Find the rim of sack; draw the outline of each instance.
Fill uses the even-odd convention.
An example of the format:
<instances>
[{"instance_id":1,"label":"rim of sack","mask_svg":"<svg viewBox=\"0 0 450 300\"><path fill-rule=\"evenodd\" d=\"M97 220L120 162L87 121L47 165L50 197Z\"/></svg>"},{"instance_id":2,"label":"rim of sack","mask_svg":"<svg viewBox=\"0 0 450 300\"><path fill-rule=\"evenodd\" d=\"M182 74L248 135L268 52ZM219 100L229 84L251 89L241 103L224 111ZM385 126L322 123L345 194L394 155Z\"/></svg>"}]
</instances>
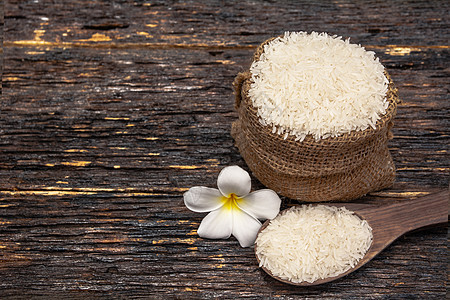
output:
<instances>
[{"instance_id":1,"label":"rim of sack","mask_svg":"<svg viewBox=\"0 0 450 300\"><path fill-rule=\"evenodd\" d=\"M317 140L309 133L302 142L308 143L323 144L323 145L334 144L342 142L348 143L350 139L351 141L356 140L377 134L379 131L384 129L386 124L388 125L388 132L392 126L392 120L396 113L397 106L401 101L398 97L396 88L388 72L385 69L384 73L389 82L388 85L388 90L386 94L386 98L389 104L386 111L376 123L375 128L369 127L367 129L358 131L352 130L351 132L342 134L336 137L329 137ZM245 101L247 106L253 110L258 118L259 121L260 117L257 112L257 108L253 106L251 98L247 95L248 89L243 91L243 89L248 83L248 87L252 82L252 76L250 71L239 72L233 83L235 94L235 109L238 110L242 101ZM272 133L272 127L268 125L264 126L260 124L267 129L267 134L281 142L291 142L300 143L294 140L297 138L290 133L285 140L284 136L276 133ZM274 37L265 41L256 49L253 57L253 61L258 61L264 50L264 46L278 37ZM388 138L392 139L392 135L390 132Z\"/></svg>"}]
</instances>

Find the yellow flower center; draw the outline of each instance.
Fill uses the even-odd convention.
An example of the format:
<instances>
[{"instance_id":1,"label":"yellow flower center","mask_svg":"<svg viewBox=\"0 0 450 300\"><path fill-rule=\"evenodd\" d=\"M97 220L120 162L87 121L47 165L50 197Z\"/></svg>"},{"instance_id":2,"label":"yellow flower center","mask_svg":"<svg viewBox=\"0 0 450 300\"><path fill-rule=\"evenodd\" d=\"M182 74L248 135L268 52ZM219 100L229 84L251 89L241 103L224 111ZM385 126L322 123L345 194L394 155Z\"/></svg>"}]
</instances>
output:
<instances>
[{"instance_id":1,"label":"yellow flower center","mask_svg":"<svg viewBox=\"0 0 450 300\"><path fill-rule=\"evenodd\" d=\"M241 209L236 205L243 199L239 197L233 193L232 193L228 196L230 197L222 197L222 201L224 202L224 206L223 207L229 210L237 209Z\"/></svg>"}]
</instances>

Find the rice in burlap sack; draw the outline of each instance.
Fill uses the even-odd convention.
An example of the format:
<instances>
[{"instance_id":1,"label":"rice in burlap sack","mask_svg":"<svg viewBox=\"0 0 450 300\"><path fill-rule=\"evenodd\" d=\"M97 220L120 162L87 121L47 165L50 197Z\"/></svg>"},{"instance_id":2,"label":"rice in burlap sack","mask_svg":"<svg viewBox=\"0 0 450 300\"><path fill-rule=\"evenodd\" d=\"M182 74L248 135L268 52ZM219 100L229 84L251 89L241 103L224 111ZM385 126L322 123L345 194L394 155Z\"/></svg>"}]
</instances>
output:
<instances>
[{"instance_id":1,"label":"rice in burlap sack","mask_svg":"<svg viewBox=\"0 0 450 300\"><path fill-rule=\"evenodd\" d=\"M264 185L278 193L290 198L309 202L353 200L371 192L392 186L395 179L395 167L387 146L388 140L392 138L391 128L399 101L396 90L389 75L385 73L389 82L388 91L386 96L389 104L385 114L376 122L376 129L370 128L363 131L355 131L336 137L331 137L316 141L310 134L301 142L295 140L295 136L289 135L285 140L282 134L272 133L272 126L263 126L259 121L257 111L247 93L251 84L251 73L247 71L237 75L233 84L235 91L235 107L239 115L239 119L233 123L231 133L242 156L253 173ZM254 56L254 60L258 60L263 50L263 46L272 40L272 38L259 46Z\"/></svg>"}]
</instances>

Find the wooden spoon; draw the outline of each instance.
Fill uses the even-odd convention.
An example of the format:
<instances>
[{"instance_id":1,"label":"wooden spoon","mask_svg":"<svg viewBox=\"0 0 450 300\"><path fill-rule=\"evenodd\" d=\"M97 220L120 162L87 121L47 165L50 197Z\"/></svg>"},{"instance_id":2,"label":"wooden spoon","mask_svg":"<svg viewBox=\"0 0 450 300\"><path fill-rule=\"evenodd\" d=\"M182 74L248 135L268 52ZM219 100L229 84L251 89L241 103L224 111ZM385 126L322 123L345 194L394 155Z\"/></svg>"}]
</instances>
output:
<instances>
[{"instance_id":1,"label":"wooden spoon","mask_svg":"<svg viewBox=\"0 0 450 300\"><path fill-rule=\"evenodd\" d=\"M358 269L368 262L400 236L410 231L427 226L448 222L448 214L449 194L448 190L421 197L415 199L387 205L379 206L375 206L353 203L348 203L322 204L324 205L341 207L343 206L352 211L362 219L366 219L372 229L373 236L373 240L371 245L364 257L352 268L337 276L317 280L311 283L304 281L305 282L296 283L274 276L271 271L264 267L261 268L272 277L282 282L299 286L311 286L326 283L340 278ZM267 220L262 226L258 234L266 228L271 220ZM260 262L258 256L256 255L259 264ZM255 243L255 255L257 246Z\"/></svg>"}]
</instances>

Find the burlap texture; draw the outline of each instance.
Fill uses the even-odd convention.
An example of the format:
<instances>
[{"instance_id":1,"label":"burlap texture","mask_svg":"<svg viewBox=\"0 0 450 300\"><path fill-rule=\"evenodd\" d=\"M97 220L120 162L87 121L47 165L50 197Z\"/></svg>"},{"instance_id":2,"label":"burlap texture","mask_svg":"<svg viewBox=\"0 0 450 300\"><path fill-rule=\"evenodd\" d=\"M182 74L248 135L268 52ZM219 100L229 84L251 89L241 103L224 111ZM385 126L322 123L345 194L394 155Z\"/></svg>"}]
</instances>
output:
<instances>
[{"instance_id":1,"label":"burlap texture","mask_svg":"<svg viewBox=\"0 0 450 300\"><path fill-rule=\"evenodd\" d=\"M249 71L238 74L233 84L235 91L236 100L235 107L239 115L239 119L233 123L231 133L242 156L253 173L264 185L282 195L301 201L311 202L352 200L360 197L370 192L390 187L395 179L395 167L387 146L387 142L392 136L391 129L399 100L394 86L388 74L389 86L387 94L389 105L385 115L376 123L376 129L369 128L363 131L353 131L338 137L322 139L317 141L309 134L303 142L295 141L295 137L289 136L285 140L282 135L272 132L272 126L263 126L259 121L257 111L248 95L251 82L251 75ZM270 39L262 44L256 51L253 59L257 60Z\"/></svg>"}]
</instances>

